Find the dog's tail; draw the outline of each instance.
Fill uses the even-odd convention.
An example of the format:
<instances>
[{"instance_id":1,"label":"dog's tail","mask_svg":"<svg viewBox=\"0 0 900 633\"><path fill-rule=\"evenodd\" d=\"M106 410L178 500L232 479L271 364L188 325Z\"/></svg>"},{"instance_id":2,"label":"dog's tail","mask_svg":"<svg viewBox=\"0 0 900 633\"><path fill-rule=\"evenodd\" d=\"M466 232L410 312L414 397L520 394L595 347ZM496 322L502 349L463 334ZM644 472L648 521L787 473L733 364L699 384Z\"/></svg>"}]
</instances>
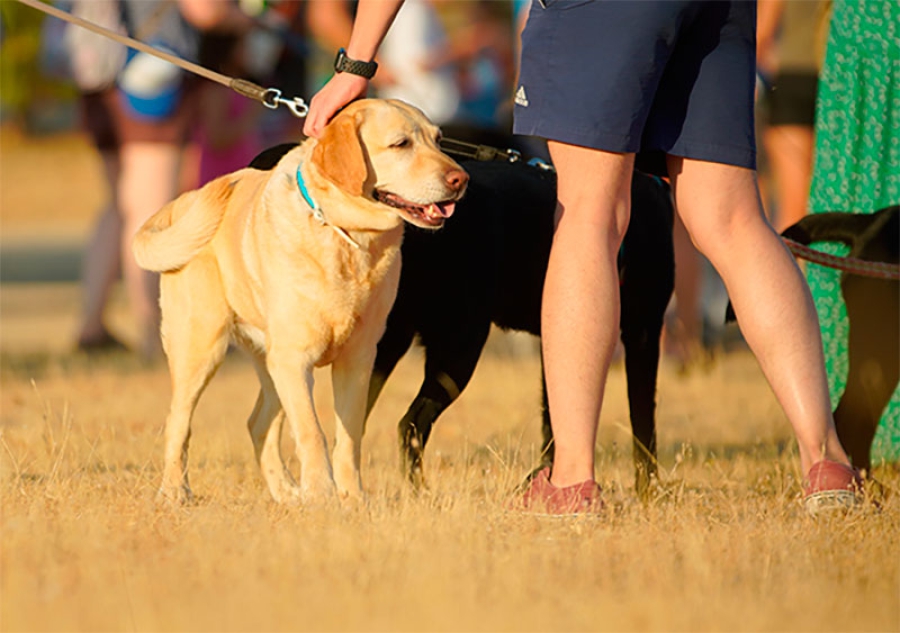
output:
<instances>
[{"instance_id":1,"label":"dog's tail","mask_svg":"<svg viewBox=\"0 0 900 633\"><path fill-rule=\"evenodd\" d=\"M199 190L187 192L166 205L150 218L137 232L132 243L132 249L139 267L156 272L165 272L177 270L186 264L210 241L217 231L227 206L234 184L233 177L226 176L212 181Z\"/></svg>"}]
</instances>

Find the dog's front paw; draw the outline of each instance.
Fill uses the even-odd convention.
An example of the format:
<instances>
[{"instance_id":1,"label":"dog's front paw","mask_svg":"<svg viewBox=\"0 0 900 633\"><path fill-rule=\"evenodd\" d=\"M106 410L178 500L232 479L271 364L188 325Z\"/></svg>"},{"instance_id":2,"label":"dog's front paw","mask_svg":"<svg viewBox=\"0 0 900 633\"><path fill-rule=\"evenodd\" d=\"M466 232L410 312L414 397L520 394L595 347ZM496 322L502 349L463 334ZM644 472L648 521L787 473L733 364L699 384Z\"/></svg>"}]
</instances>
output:
<instances>
[{"instance_id":1,"label":"dog's front paw","mask_svg":"<svg viewBox=\"0 0 900 633\"><path fill-rule=\"evenodd\" d=\"M319 477L301 477L301 484L300 488L302 501L306 504L322 504L330 502L336 499L337 495L337 489L330 477L321 476Z\"/></svg>"},{"instance_id":2,"label":"dog's front paw","mask_svg":"<svg viewBox=\"0 0 900 633\"><path fill-rule=\"evenodd\" d=\"M338 494L343 499L354 498L363 496L363 492L361 479L359 471L354 467L337 464L334 469L334 479Z\"/></svg>"},{"instance_id":3,"label":"dog's front paw","mask_svg":"<svg viewBox=\"0 0 900 633\"><path fill-rule=\"evenodd\" d=\"M355 491L339 491L340 504L342 509L355 512L365 510L369 505L368 495L360 489Z\"/></svg>"},{"instance_id":4,"label":"dog's front paw","mask_svg":"<svg viewBox=\"0 0 900 633\"><path fill-rule=\"evenodd\" d=\"M270 493L276 503L283 505L300 505L303 495L301 488L293 483L284 483L270 487Z\"/></svg>"},{"instance_id":5,"label":"dog's front paw","mask_svg":"<svg viewBox=\"0 0 900 633\"><path fill-rule=\"evenodd\" d=\"M350 475L343 477L338 476L338 471L336 468L335 475L335 483L339 497L344 504L364 504L366 495L363 490L361 479L357 470Z\"/></svg>"},{"instance_id":6,"label":"dog's front paw","mask_svg":"<svg viewBox=\"0 0 900 633\"><path fill-rule=\"evenodd\" d=\"M194 499L193 494L188 484L168 485L163 484L159 489L157 493L157 500L160 502L181 505L186 505L192 503Z\"/></svg>"}]
</instances>

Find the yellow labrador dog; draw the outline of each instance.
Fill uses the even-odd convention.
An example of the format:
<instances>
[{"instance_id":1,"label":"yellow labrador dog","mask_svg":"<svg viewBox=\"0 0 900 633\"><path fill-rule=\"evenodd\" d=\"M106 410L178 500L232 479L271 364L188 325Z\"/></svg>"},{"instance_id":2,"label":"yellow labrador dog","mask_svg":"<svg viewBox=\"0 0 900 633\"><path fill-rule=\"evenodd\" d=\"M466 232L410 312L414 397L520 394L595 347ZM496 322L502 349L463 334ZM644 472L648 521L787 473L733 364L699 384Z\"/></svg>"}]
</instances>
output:
<instances>
[{"instance_id":1,"label":"yellow labrador dog","mask_svg":"<svg viewBox=\"0 0 900 633\"><path fill-rule=\"evenodd\" d=\"M439 149L439 130L420 111L400 101L362 100L349 105L328 125L319 139L309 139L285 155L271 171L244 169L218 179L171 202L147 221L134 238L133 249L140 266L161 273L162 338L169 365L173 390L165 437L165 460L161 495L181 502L189 499L187 455L191 418L200 394L221 362L231 338L251 352L262 388L248 422L256 457L271 494L277 502L309 501L340 495L361 495L360 458L369 376L398 284L403 220L427 229L440 227L466 189L468 175ZM332 466L312 398L313 368L331 364L337 424ZM301 464L299 487L285 466L279 449L282 416L287 417Z\"/></svg>"}]
</instances>

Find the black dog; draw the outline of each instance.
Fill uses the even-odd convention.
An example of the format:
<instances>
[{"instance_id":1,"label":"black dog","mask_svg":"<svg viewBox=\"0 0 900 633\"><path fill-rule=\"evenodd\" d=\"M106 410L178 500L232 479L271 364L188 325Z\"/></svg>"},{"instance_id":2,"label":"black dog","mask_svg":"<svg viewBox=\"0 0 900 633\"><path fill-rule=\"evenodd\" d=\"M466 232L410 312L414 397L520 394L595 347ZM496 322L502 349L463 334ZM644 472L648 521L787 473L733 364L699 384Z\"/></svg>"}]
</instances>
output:
<instances>
[{"instance_id":1,"label":"black dog","mask_svg":"<svg viewBox=\"0 0 900 633\"><path fill-rule=\"evenodd\" d=\"M391 372L417 336L425 352L425 375L421 389L399 424L400 449L405 471L414 485L422 484L422 455L436 418L463 392L473 373L493 323L502 328L540 335L540 305L553 231L557 181L553 171L521 162L495 161L461 161L470 178L466 195L458 204L453 217L438 233L406 226L402 252L402 272L396 300L380 343L369 390L368 411L372 408ZM633 429L637 490L644 495L656 470L655 400L663 316L674 287L673 210L669 187L662 181L635 171L632 188L632 217L618 261L621 284L621 338L624 346L630 413ZM250 163L252 168L271 169L293 143L268 149ZM552 463L552 437L544 392L542 463Z\"/></svg>"},{"instance_id":2,"label":"black dog","mask_svg":"<svg viewBox=\"0 0 900 633\"><path fill-rule=\"evenodd\" d=\"M400 448L405 470L414 485L422 482L422 453L436 419L465 389L473 373L493 323L501 328L540 335L540 306L552 235L556 199L555 172L523 163L470 161L461 163L470 176L467 193L458 204L453 218L438 233L407 228L402 249L403 264L397 298L380 342L369 392L370 411L392 370L417 336L425 352L425 374L421 389L399 424ZM632 219L619 258L622 303L621 334L624 347L638 489L643 495L656 471L655 403L661 328L674 283L674 258L672 242L673 207L666 183L635 171L632 192ZM552 440L544 390L543 463L552 463Z\"/></svg>"},{"instance_id":3,"label":"black dog","mask_svg":"<svg viewBox=\"0 0 900 633\"><path fill-rule=\"evenodd\" d=\"M846 388L834 412L838 436L856 467L867 470L871 468L870 449L879 421L900 379L900 282L844 272L841 276L841 291L846 306L849 325L848 350L848 371ZM900 206L891 206L873 214L823 213L808 215L781 233L785 237L805 246L815 242L840 242L850 247L849 258L900 265Z\"/></svg>"}]
</instances>

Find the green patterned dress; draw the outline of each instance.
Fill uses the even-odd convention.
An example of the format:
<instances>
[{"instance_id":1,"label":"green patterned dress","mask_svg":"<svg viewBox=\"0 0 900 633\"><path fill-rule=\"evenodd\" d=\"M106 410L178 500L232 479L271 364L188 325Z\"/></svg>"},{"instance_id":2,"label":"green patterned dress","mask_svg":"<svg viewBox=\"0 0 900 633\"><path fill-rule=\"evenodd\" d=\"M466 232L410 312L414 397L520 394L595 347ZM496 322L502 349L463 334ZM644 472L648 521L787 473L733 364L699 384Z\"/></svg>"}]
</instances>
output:
<instances>
[{"instance_id":1,"label":"green patterned dress","mask_svg":"<svg viewBox=\"0 0 900 633\"><path fill-rule=\"evenodd\" d=\"M835 0L817 100L815 161L809 201L810 212L846 211L868 213L900 202L900 0ZM837 403L845 387L847 371L847 325L846 311L840 292L838 271L809 263L807 273L821 324L832 403ZM873 466L885 461L900 462L900 390L898 386L883 415L872 448ZM846 254L846 247L835 244L820 244L821 250L840 255Z\"/></svg>"}]
</instances>

